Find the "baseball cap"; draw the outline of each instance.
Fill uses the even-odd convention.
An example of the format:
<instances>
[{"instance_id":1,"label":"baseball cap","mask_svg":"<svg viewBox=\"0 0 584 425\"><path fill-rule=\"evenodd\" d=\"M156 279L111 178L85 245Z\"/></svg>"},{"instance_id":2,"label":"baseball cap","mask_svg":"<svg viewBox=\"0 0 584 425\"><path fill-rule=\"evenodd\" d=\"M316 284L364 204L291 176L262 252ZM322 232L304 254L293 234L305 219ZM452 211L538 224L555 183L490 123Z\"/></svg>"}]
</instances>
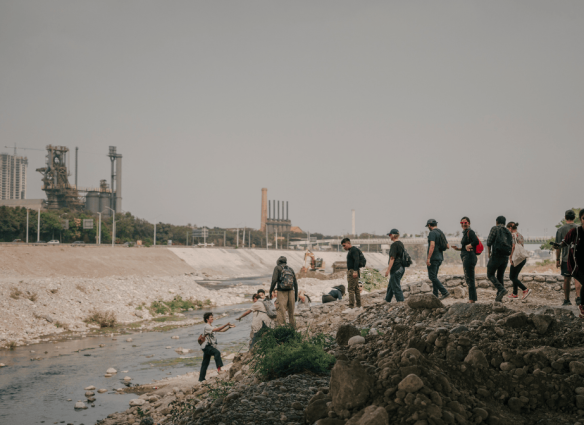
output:
<instances>
[{"instance_id":1,"label":"baseball cap","mask_svg":"<svg viewBox=\"0 0 584 425\"><path fill-rule=\"evenodd\" d=\"M437 225L437 221L434 219L429 219L427 222L426 226L424 227L428 227L430 225L435 226Z\"/></svg>"},{"instance_id":2,"label":"baseball cap","mask_svg":"<svg viewBox=\"0 0 584 425\"><path fill-rule=\"evenodd\" d=\"M399 235L400 233L398 232L400 231L394 228L386 235L390 236L389 235L395 234Z\"/></svg>"}]
</instances>

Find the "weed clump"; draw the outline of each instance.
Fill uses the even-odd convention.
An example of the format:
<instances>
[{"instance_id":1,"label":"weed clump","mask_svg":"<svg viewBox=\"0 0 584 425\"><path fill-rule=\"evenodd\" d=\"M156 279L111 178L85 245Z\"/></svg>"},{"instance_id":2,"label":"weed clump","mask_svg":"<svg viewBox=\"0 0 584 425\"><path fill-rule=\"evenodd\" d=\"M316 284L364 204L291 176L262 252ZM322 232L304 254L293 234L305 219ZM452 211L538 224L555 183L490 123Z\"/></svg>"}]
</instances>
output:
<instances>
[{"instance_id":1,"label":"weed clump","mask_svg":"<svg viewBox=\"0 0 584 425\"><path fill-rule=\"evenodd\" d=\"M150 307L148 308L152 315L158 314L159 315L184 311L191 309L196 309L211 305L211 301L207 299L208 300L203 301L194 299L195 298L183 299L180 295L176 295L173 300L165 302L161 301L156 301L152 302ZM137 307L136 309L141 309L141 307Z\"/></svg>"},{"instance_id":2,"label":"weed clump","mask_svg":"<svg viewBox=\"0 0 584 425\"><path fill-rule=\"evenodd\" d=\"M57 321L54 323L57 328L61 328L67 330L69 330L69 325L65 323L58 321Z\"/></svg>"},{"instance_id":3,"label":"weed clump","mask_svg":"<svg viewBox=\"0 0 584 425\"><path fill-rule=\"evenodd\" d=\"M109 311L104 312L102 311L93 310L90 314L84 321L86 323L91 323L98 324L102 328L110 327L114 327L117 322L116 316L113 312Z\"/></svg>"},{"instance_id":4,"label":"weed clump","mask_svg":"<svg viewBox=\"0 0 584 425\"><path fill-rule=\"evenodd\" d=\"M38 298L38 294L34 292L27 292L27 295L26 293L25 298L29 299L31 302L35 302Z\"/></svg>"},{"instance_id":5,"label":"weed clump","mask_svg":"<svg viewBox=\"0 0 584 425\"><path fill-rule=\"evenodd\" d=\"M17 343L15 341L11 341L7 343L7 348L11 350L13 350L17 347Z\"/></svg>"},{"instance_id":6,"label":"weed clump","mask_svg":"<svg viewBox=\"0 0 584 425\"><path fill-rule=\"evenodd\" d=\"M299 333L289 326L265 330L254 347L254 361L252 366L253 370L266 379L273 379L307 371L318 374L325 374L331 369L335 362L335 357L324 351L331 346L331 338L322 334L318 334L312 337Z\"/></svg>"},{"instance_id":7,"label":"weed clump","mask_svg":"<svg viewBox=\"0 0 584 425\"><path fill-rule=\"evenodd\" d=\"M10 293L10 297L16 300L20 298L21 295L23 295L22 290L21 292L18 288L12 287Z\"/></svg>"}]
</instances>

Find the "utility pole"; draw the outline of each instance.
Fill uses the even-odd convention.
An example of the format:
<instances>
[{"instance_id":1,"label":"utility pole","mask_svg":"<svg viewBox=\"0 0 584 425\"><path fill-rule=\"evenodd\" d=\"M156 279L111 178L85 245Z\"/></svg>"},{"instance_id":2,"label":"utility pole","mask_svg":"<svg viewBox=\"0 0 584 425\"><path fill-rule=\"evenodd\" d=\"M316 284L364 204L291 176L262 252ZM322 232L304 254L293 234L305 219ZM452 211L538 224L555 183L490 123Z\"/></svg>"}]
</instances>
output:
<instances>
[{"instance_id":1,"label":"utility pole","mask_svg":"<svg viewBox=\"0 0 584 425\"><path fill-rule=\"evenodd\" d=\"M99 217L98 232L98 245L101 245L101 214L102 213L98 212Z\"/></svg>"},{"instance_id":2,"label":"utility pole","mask_svg":"<svg viewBox=\"0 0 584 425\"><path fill-rule=\"evenodd\" d=\"M154 225L154 246L156 246L156 222Z\"/></svg>"},{"instance_id":3,"label":"utility pole","mask_svg":"<svg viewBox=\"0 0 584 425\"><path fill-rule=\"evenodd\" d=\"M207 234L206 229L207 231L206 227L203 227L204 244L204 245L206 249L206 236Z\"/></svg>"},{"instance_id":4,"label":"utility pole","mask_svg":"<svg viewBox=\"0 0 584 425\"><path fill-rule=\"evenodd\" d=\"M251 231L250 229L249 236L249 243L248 247L251 248Z\"/></svg>"},{"instance_id":5,"label":"utility pole","mask_svg":"<svg viewBox=\"0 0 584 425\"><path fill-rule=\"evenodd\" d=\"M266 224L266 250L268 250L268 227Z\"/></svg>"},{"instance_id":6,"label":"utility pole","mask_svg":"<svg viewBox=\"0 0 584 425\"><path fill-rule=\"evenodd\" d=\"M29 239L29 210L27 207L27 218L26 235L26 242L28 245Z\"/></svg>"},{"instance_id":7,"label":"utility pole","mask_svg":"<svg viewBox=\"0 0 584 425\"><path fill-rule=\"evenodd\" d=\"M236 241L236 247L239 248L239 228L236 229L237 234Z\"/></svg>"},{"instance_id":8,"label":"utility pole","mask_svg":"<svg viewBox=\"0 0 584 425\"><path fill-rule=\"evenodd\" d=\"M39 205L38 217L38 221L37 236L37 242L40 242L40 219L41 209Z\"/></svg>"},{"instance_id":9,"label":"utility pole","mask_svg":"<svg viewBox=\"0 0 584 425\"><path fill-rule=\"evenodd\" d=\"M277 251L278 247L278 232L276 227L275 236L275 248Z\"/></svg>"},{"instance_id":10,"label":"utility pole","mask_svg":"<svg viewBox=\"0 0 584 425\"><path fill-rule=\"evenodd\" d=\"M244 226L242 241L242 247L245 248L245 232L246 228Z\"/></svg>"}]
</instances>

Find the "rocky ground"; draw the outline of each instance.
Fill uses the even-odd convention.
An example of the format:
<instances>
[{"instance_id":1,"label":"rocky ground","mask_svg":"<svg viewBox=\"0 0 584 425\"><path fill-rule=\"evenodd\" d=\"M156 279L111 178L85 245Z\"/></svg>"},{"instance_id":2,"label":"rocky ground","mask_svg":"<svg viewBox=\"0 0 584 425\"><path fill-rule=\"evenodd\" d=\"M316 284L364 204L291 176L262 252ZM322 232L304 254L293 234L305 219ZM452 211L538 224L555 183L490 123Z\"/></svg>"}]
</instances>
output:
<instances>
[{"instance_id":1,"label":"rocky ground","mask_svg":"<svg viewBox=\"0 0 584 425\"><path fill-rule=\"evenodd\" d=\"M103 425L128 423L193 424L250 424L385 425L392 423L420 425L485 423L490 425L501 424L584 425L584 337L583 322L575 316L576 307L560 307L563 296L557 292L557 279L553 282L546 276L534 276L528 284L535 291L526 301L506 299L501 303L493 302L495 289L479 288L479 303L473 305L452 297L442 302L426 292L409 293L406 303L385 303L383 291L363 295L363 309L348 309L346 300L301 310L296 314L300 329L312 333L321 332L335 336L337 342L331 350L337 360L330 376L298 375L261 383L251 372L249 366L253 355L249 353L237 356L227 372L211 378L209 385L223 388L223 393L198 385L195 374L182 382L184 389L168 390L172 383L159 390L166 396L143 409L146 419L138 417L137 406L103 420ZM172 402L177 400L184 410L173 412ZM157 394L146 389L143 400Z\"/></svg>"}]
</instances>

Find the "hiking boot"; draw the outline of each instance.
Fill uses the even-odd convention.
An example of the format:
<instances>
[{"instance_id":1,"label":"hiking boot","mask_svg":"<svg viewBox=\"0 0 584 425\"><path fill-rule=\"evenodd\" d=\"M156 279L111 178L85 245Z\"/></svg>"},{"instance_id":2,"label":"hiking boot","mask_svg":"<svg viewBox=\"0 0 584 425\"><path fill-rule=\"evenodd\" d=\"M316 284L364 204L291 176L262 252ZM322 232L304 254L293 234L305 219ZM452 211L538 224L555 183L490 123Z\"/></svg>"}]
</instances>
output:
<instances>
[{"instance_id":1,"label":"hiking boot","mask_svg":"<svg viewBox=\"0 0 584 425\"><path fill-rule=\"evenodd\" d=\"M571 302L568 300L564 300L563 304L561 305L564 306L571 305Z\"/></svg>"},{"instance_id":2,"label":"hiking boot","mask_svg":"<svg viewBox=\"0 0 584 425\"><path fill-rule=\"evenodd\" d=\"M510 294L512 295L508 295L508 298L517 298L519 297L515 294Z\"/></svg>"},{"instance_id":3,"label":"hiking boot","mask_svg":"<svg viewBox=\"0 0 584 425\"><path fill-rule=\"evenodd\" d=\"M503 298L508 292L508 290L504 288L498 292L496 297L495 300L497 302L501 302Z\"/></svg>"},{"instance_id":4,"label":"hiking boot","mask_svg":"<svg viewBox=\"0 0 584 425\"><path fill-rule=\"evenodd\" d=\"M450 295L450 293L447 293L445 294L440 297L439 298L440 302L441 301L449 297Z\"/></svg>"},{"instance_id":5,"label":"hiking boot","mask_svg":"<svg viewBox=\"0 0 584 425\"><path fill-rule=\"evenodd\" d=\"M528 290L523 291L523 295L522 299L526 299L530 294L532 292L531 289L526 289Z\"/></svg>"}]
</instances>

